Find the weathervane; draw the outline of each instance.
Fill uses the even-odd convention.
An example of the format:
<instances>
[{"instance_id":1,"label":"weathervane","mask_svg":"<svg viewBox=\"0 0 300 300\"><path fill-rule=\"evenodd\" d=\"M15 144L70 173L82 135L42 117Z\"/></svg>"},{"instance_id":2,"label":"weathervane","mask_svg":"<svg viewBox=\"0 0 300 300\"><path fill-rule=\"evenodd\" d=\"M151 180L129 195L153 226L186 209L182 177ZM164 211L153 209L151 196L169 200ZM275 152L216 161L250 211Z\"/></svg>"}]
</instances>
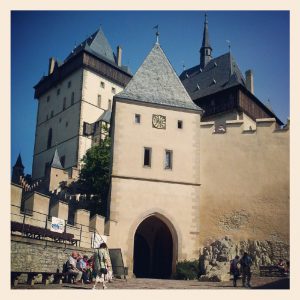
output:
<instances>
[{"instance_id":1,"label":"weathervane","mask_svg":"<svg viewBox=\"0 0 300 300\"><path fill-rule=\"evenodd\" d=\"M229 52L231 52L231 42L228 40L225 41L228 43Z\"/></svg>"},{"instance_id":2,"label":"weathervane","mask_svg":"<svg viewBox=\"0 0 300 300\"><path fill-rule=\"evenodd\" d=\"M156 29L156 44L159 44L159 29L158 31L159 25L157 25L152 28L155 29Z\"/></svg>"}]
</instances>

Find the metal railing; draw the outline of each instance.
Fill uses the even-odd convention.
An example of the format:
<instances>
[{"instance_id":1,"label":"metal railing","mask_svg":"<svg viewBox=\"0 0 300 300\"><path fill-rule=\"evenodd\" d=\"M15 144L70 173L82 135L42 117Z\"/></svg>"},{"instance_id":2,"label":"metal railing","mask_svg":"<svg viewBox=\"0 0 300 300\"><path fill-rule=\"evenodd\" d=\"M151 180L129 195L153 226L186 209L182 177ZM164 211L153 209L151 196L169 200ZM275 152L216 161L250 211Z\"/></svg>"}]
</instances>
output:
<instances>
[{"instance_id":1,"label":"metal railing","mask_svg":"<svg viewBox=\"0 0 300 300\"><path fill-rule=\"evenodd\" d=\"M55 241L61 243L69 243L73 241L77 246L87 248L93 248L94 239L97 234L100 235L96 228L85 225L79 223L69 224L68 220L64 220L64 234L70 234L64 236L69 236L73 235L73 239L65 239L63 234L60 239L58 234L55 239L55 234L53 234L53 238L47 236L47 232L51 231L51 215L28 209L23 209L21 212L21 206L11 205L11 219L12 225L16 223L19 224L18 230L12 230L16 227L11 227L12 232L18 233L23 236L37 238L40 240L48 240ZM30 234L30 227L33 233L35 232L37 234ZM40 228L40 233L35 229Z\"/></svg>"}]
</instances>

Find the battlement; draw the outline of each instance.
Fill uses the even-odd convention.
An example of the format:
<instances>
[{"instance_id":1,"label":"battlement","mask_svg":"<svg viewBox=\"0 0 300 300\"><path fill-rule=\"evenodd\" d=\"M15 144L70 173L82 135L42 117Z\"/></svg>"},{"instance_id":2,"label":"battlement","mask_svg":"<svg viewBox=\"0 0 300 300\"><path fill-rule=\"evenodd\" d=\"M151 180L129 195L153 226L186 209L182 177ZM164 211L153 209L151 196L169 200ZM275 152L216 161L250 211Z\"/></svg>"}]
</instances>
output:
<instances>
[{"instance_id":1,"label":"battlement","mask_svg":"<svg viewBox=\"0 0 300 300\"><path fill-rule=\"evenodd\" d=\"M227 120L225 126L221 125L216 127L214 121L204 122L200 122L200 127L201 133L206 133L215 135L224 134L245 134L256 135L270 133L289 133L290 122L288 118L287 124L282 127L278 127L277 123L275 118L266 118L262 119L256 119L256 128L252 130L251 126L247 126L243 120Z\"/></svg>"},{"instance_id":2,"label":"battlement","mask_svg":"<svg viewBox=\"0 0 300 300\"><path fill-rule=\"evenodd\" d=\"M61 219L65 222L65 232L72 233L75 237L75 239L80 240L80 245L87 248L91 247L92 236L95 232L101 235L104 235L105 217L97 214L90 216L90 211L80 208L74 210L70 205L70 200L74 200L78 201L83 200L88 200L88 196L79 194L73 195L69 195L66 193L55 191L46 195L36 191L28 192L24 193L24 190L22 186L12 183L11 186L11 221L14 222L26 224L45 229L50 229L51 225L51 218L54 217ZM70 223L70 213L74 214ZM91 194L90 198L93 197Z\"/></svg>"}]
</instances>

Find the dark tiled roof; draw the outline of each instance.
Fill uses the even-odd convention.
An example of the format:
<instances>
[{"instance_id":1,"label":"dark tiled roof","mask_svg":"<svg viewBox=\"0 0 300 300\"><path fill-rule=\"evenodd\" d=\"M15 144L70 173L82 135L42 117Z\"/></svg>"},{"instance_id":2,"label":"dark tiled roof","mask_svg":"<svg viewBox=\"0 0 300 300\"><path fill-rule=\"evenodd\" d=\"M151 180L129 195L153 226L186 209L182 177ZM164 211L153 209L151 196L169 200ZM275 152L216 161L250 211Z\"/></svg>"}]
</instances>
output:
<instances>
[{"instance_id":1,"label":"dark tiled roof","mask_svg":"<svg viewBox=\"0 0 300 300\"><path fill-rule=\"evenodd\" d=\"M14 166L15 167L20 167L24 169L24 167L22 163L21 155L19 154L16 162Z\"/></svg>"},{"instance_id":2,"label":"dark tiled roof","mask_svg":"<svg viewBox=\"0 0 300 300\"><path fill-rule=\"evenodd\" d=\"M72 51L65 60L65 62L76 55L83 50L92 54L113 65L116 67L121 69L126 72L130 74L130 69L126 66L119 66L118 67L116 58L110 45L101 28L98 30L93 34L81 43L74 49Z\"/></svg>"},{"instance_id":3,"label":"dark tiled roof","mask_svg":"<svg viewBox=\"0 0 300 300\"><path fill-rule=\"evenodd\" d=\"M62 167L60 159L58 154L58 150L56 149L53 157L51 163L51 167L62 169L64 168Z\"/></svg>"},{"instance_id":4,"label":"dark tiled roof","mask_svg":"<svg viewBox=\"0 0 300 300\"><path fill-rule=\"evenodd\" d=\"M108 123L110 123L111 115L112 111L110 110L105 110L103 114L102 114L98 120L98 121L102 121Z\"/></svg>"},{"instance_id":5,"label":"dark tiled roof","mask_svg":"<svg viewBox=\"0 0 300 300\"><path fill-rule=\"evenodd\" d=\"M195 100L208 95L216 93L220 91L240 84L246 87L245 80L240 70L231 53L230 52L223 55L213 59L207 64L203 70L200 69L200 65L198 65L187 70L186 70L179 76L184 86L193 100Z\"/></svg>"},{"instance_id":6,"label":"dark tiled roof","mask_svg":"<svg viewBox=\"0 0 300 300\"><path fill-rule=\"evenodd\" d=\"M161 48L157 43L154 46L144 61L123 91L116 95L116 98L119 98L135 100L143 102L152 103L196 110L201 111L201 108L195 105L188 94L166 56Z\"/></svg>"}]
</instances>

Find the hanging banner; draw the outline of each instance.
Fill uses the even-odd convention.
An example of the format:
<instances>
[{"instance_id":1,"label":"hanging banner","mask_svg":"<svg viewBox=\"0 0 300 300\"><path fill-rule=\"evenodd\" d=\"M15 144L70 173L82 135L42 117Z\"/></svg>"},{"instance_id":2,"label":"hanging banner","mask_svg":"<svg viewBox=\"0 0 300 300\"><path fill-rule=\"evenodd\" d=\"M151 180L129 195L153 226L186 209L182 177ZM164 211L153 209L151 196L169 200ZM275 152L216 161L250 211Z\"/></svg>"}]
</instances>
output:
<instances>
[{"instance_id":1,"label":"hanging banner","mask_svg":"<svg viewBox=\"0 0 300 300\"><path fill-rule=\"evenodd\" d=\"M52 216L51 226L50 230L56 232L62 233L64 232L65 222L63 219L60 219Z\"/></svg>"},{"instance_id":2,"label":"hanging banner","mask_svg":"<svg viewBox=\"0 0 300 300\"><path fill-rule=\"evenodd\" d=\"M94 233L93 236L93 244L92 242L93 248L99 248L101 243L107 243L107 240L108 236L102 235L100 235L96 233Z\"/></svg>"}]
</instances>

